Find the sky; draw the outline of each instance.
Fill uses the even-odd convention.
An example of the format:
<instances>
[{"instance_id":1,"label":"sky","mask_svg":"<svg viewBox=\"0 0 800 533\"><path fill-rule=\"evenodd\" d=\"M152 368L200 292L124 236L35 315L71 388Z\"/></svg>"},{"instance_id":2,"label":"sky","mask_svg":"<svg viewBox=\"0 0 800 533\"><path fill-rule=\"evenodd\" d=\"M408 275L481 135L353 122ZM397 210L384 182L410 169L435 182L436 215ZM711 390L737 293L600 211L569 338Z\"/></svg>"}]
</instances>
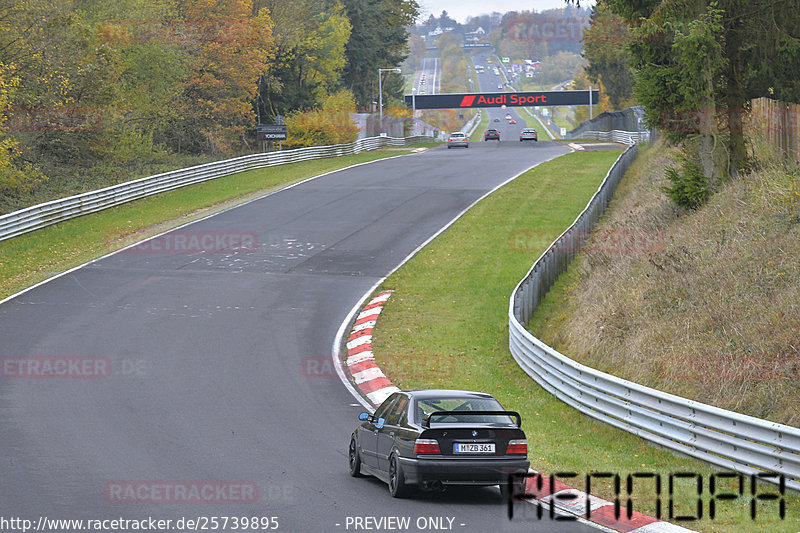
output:
<instances>
[{"instance_id":1,"label":"sky","mask_svg":"<svg viewBox=\"0 0 800 533\"><path fill-rule=\"evenodd\" d=\"M495 0L494 2L485 0L418 0L421 7L421 20L427 19L429 14L433 14L438 17L444 9L449 16L461 23L465 22L468 17L489 13L496 11L502 13L513 11L532 10L541 11L546 9L561 8L566 6L565 0ZM594 3L581 1L581 7L587 6Z\"/></svg>"}]
</instances>

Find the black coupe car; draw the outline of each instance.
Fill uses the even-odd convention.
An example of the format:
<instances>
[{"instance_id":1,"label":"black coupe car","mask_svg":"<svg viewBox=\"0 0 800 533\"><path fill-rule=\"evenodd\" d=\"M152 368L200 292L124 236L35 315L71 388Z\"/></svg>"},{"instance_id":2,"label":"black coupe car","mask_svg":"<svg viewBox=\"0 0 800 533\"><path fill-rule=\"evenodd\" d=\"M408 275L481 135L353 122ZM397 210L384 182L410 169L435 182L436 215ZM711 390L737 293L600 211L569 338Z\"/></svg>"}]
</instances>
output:
<instances>
[{"instance_id":1,"label":"black coupe car","mask_svg":"<svg viewBox=\"0 0 800 533\"><path fill-rule=\"evenodd\" d=\"M510 474L523 474L528 471L527 440L521 428L521 417L517 412L505 410L492 395L473 391L435 390L399 391L388 397L373 414L361 413L359 418L362 422L352 434L349 449L350 474L355 477L370 474L388 483L392 497L404 497L413 485L426 490L443 490L446 485L500 486L505 498L511 488L516 495L524 491L524 477L513 488L509 484Z\"/></svg>"}]
</instances>

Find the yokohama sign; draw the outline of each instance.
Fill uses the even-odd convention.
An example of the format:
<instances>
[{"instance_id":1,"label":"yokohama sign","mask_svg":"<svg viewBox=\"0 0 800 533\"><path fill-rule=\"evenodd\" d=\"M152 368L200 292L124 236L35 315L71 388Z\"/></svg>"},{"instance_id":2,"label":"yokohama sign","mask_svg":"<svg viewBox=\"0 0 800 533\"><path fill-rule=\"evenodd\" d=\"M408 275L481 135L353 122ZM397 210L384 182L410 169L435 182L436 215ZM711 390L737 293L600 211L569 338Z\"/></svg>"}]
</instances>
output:
<instances>
[{"instance_id":1,"label":"yokohama sign","mask_svg":"<svg viewBox=\"0 0 800 533\"><path fill-rule=\"evenodd\" d=\"M407 107L414 105L417 109L442 109L465 108L537 106L578 105L589 105L589 90L575 90L573 91L516 92L494 93L420 95L416 96L412 103L412 96L404 96ZM592 104L597 104L599 100L599 90L591 90Z\"/></svg>"}]
</instances>

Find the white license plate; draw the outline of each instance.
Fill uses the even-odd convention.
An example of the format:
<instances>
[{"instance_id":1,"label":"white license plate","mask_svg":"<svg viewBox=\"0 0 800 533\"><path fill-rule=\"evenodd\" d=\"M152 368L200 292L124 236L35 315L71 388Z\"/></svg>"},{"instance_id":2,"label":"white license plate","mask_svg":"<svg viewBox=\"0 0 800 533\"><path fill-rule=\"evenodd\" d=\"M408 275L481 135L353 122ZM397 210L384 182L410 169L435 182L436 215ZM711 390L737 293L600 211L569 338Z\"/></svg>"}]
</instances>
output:
<instances>
[{"instance_id":1,"label":"white license plate","mask_svg":"<svg viewBox=\"0 0 800 533\"><path fill-rule=\"evenodd\" d=\"M488 454L495 453L495 443L454 443L454 453L486 453Z\"/></svg>"}]
</instances>

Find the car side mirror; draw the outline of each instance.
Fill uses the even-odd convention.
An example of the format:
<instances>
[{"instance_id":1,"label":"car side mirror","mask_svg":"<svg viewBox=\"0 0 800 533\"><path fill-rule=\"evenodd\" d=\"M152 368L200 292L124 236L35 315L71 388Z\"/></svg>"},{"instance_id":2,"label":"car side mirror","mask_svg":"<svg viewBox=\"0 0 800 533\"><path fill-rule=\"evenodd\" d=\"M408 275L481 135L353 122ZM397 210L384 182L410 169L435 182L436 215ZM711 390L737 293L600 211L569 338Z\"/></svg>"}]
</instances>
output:
<instances>
[{"instance_id":1,"label":"car side mirror","mask_svg":"<svg viewBox=\"0 0 800 533\"><path fill-rule=\"evenodd\" d=\"M365 421L369 420L371 415L370 414L366 412L363 412L359 414L358 419L361 421Z\"/></svg>"}]
</instances>

